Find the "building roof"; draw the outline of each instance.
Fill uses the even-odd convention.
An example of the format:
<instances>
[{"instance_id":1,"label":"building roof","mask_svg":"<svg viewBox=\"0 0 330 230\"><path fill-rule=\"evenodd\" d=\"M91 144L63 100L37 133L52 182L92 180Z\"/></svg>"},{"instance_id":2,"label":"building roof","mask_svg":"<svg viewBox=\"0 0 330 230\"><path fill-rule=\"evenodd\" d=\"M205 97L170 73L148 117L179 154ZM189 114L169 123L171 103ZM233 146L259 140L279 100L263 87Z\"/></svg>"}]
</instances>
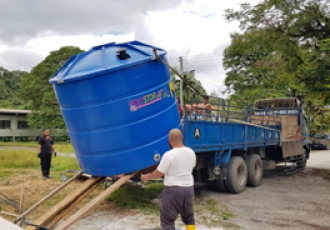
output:
<instances>
[{"instance_id":1,"label":"building roof","mask_svg":"<svg viewBox=\"0 0 330 230\"><path fill-rule=\"evenodd\" d=\"M0 109L0 114L2 115L6 114L6 115L10 114L8 115L26 115L31 113L33 111L29 110L25 110L9 109Z\"/></svg>"}]
</instances>

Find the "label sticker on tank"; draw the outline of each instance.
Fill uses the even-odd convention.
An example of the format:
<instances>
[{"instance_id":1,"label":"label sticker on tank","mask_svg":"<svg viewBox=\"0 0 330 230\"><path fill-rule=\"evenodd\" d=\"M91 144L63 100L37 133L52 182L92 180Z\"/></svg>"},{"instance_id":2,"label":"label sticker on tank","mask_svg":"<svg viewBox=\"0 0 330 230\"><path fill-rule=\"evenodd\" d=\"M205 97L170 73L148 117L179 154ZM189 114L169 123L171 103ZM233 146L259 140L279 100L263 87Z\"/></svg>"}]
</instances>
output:
<instances>
[{"instance_id":1,"label":"label sticker on tank","mask_svg":"<svg viewBox=\"0 0 330 230\"><path fill-rule=\"evenodd\" d=\"M165 98L170 97L170 96L165 88L148 94L138 98L130 100L129 102L130 106L130 111L133 112L150 105L155 103Z\"/></svg>"}]
</instances>

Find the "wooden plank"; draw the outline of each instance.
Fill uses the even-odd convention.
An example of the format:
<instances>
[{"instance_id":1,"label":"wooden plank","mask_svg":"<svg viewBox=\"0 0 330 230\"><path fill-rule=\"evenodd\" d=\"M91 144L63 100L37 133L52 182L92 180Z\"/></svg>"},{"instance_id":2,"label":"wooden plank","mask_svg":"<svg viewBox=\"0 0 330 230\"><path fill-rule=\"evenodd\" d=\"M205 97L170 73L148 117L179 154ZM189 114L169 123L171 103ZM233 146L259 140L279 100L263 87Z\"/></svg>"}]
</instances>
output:
<instances>
[{"instance_id":1,"label":"wooden plank","mask_svg":"<svg viewBox=\"0 0 330 230\"><path fill-rule=\"evenodd\" d=\"M58 187L58 188L54 190L49 194L41 200L35 204L30 208L27 210L22 214L17 217L14 221L14 223L18 223L21 219L27 215L35 209L41 205L46 201L56 194L56 193L60 191L68 185L74 180L80 176L83 172L81 171L78 173L63 184Z\"/></svg>"},{"instance_id":2,"label":"wooden plank","mask_svg":"<svg viewBox=\"0 0 330 230\"><path fill-rule=\"evenodd\" d=\"M84 193L77 199L73 202L60 213L53 218L50 222L45 225L50 228L54 226L63 218L71 212L82 200L99 186L99 184L97 183L94 185Z\"/></svg>"},{"instance_id":3,"label":"wooden plank","mask_svg":"<svg viewBox=\"0 0 330 230\"><path fill-rule=\"evenodd\" d=\"M3 211L0 211L0 215L5 215L13 217L18 217L18 215L16 214L11 213Z\"/></svg>"},{"instance_id":4,"label":"wooden plank","mask_svg":"<svg viewBox=\"0 0 330 230\"><path fill-rule=\"evenodd\" d=\"M237 123L244 124L250 126L256 127L264 129L269 130L280 132L280 130L273 129L266 126L264 126L253 124L239 120L233 119L228 119L228 121L236 122Z\"/></svg>"},{"instance_id":5,"label":"wooden plank","mask_svg":"<svg viewBox=\"0 0 330 230\"><path fill-rule=\"evenodd\" d=\"M282 115L281 117L281 121L282 133L281 138L284 142L286 140L299 139L301 138L299 134L300 127L298 123L298 117L295 115Z\"/></svg>"},{"instance_id":6,"label":"wooden plank","mask_svg":"<svg viewBox=\"0 0 330 230\"><path fill-rule=\"evenodd\" d=\"M48 222L69 205L82 194L92 186L96 183L100 182L102 178L103 177L93 177L93 178L86 180L82 185L66 196L66 197L53 207L42 215L35 221L33 223L37 225L41 225L42 226ZM36 230L36 228L32 226L30 226L25 229L27 230Z\"/></svg>"},{"instance_id":7,"label":"wooden plank","mask_svg":"<svg viewBox=\"0 0 330 230\"><path fill-rule=\"evenodd\" d=\"M135 175L135 173L133 174L127 175L123 177L118 180L112 185L104 191L98 196L93 199L92 201L87 204L68 219L62 223L57 227L53 230L65 230L73 224L86 213L96 205L103 201L105 199L124 184L128 181L129 181L131 177Z\"/></svg>"}]
</instances>

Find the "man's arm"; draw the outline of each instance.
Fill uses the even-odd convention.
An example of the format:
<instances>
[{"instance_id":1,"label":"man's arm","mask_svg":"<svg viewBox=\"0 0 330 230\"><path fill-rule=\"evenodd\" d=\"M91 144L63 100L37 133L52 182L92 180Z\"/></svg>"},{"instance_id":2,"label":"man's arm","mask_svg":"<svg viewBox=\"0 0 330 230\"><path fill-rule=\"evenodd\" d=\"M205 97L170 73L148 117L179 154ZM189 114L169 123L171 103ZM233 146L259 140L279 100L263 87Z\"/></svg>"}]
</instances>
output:
<instances>
[{"instance_id":1,"label":"man's arm","mask_svg":"<svg viewBox=\"0 0 330 230\"><path fill-rule=\"evenodd\" d=\"M150 174L145 175L141 177L141 180L145 182L149 180L157 179L163 176L167 171L169 167L170 161L167 153L165 153L162 158L159 165L156 170L155 170Z\"/></svg>"},{"instance_id":2,"label":"man's arm","mask_svg":"<svg viewBox=\"0 0 330 230\"><path fill-rule=\"evenodd\" d=\"M158 170L157 169L155 170L150 174L150 173L145 175L141 177L141 180L144 182L148 182L146 181L157 179L163 176L164 174Z\"/></svg>"}]
</instances>

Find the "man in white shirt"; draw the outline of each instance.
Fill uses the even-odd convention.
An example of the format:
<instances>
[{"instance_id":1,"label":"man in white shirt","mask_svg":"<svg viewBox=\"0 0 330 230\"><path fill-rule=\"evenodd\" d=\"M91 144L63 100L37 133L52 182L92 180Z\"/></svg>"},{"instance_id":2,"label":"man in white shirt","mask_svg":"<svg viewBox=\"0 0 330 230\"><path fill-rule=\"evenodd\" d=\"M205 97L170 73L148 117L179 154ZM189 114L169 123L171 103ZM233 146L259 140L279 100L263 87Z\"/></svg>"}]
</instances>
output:
<instances>
[{"instance_id":1,"label":"man in white shirt","mask_svg":"<svg viewBox=\"0 0 330 230\"><path fill-rule=\"evenodd\" d=\"M164 176L164 183L165 187L162 193L160 208L160 217L162 230L175 230L174 223L179 213L182 220L185 224L187 230L195 230L194 209L194 179L192 173L196 163L196 156L194 151L183 144L183 135L179 129L174 129L170 131L169 138L169 144L172 149L164 154L157 169L150 174L142 176L142 181L146 181L159 178Z\"/></svg>"}]
</instances>

